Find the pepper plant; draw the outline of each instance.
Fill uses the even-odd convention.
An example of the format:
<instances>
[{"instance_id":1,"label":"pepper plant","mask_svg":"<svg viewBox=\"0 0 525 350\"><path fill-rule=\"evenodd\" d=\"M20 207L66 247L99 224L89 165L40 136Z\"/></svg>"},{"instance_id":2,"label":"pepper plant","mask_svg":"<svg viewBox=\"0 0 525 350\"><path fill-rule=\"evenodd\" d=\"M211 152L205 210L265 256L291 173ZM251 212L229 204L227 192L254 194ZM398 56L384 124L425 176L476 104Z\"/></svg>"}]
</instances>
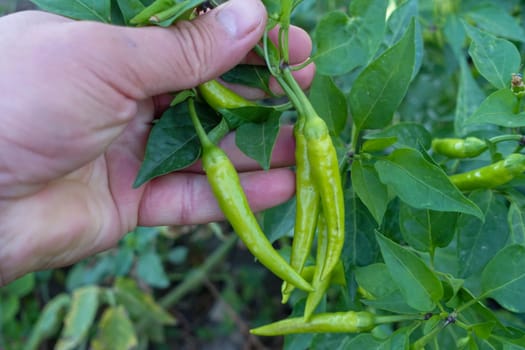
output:
<instances>
[{"instance_id":1,"label":"pepper plant","mask_svg":"<svg viewBox=\"0 0 525 350\"><path fill-rule=\"evenodd\" d=\"M263 89L269 96L263 101L246 101L214 80L190 91L175 91L171 108L154 124L135 186L141 186L149 180L186 167L213 152L219 152L215 144L229 132L235 131L237 146L267 170L281 123L295 123L297 190L294 199L262 213L260 224L252 220L233 170L214 158L209 167L210 182L221 206L234 229L259 261L284 280L281 299L293 309L290 318L269 325L253 324L253 333L263 336L285 335L284 349L327 349L332 347L366 349L525 349L525 247L524 138L525 112L522 104L525 88L520 70L525 38L525 4L518 0L348 0L264 0L269 15L268 30L280 25L280 40L274 46L265 35L254 50L267 62L265 67L239 66L220 77L223 81ZM217 5L217 1L109 0L78 1L32 0L42 9L80 20L92 20L128 26L158 25L169 26L180 20L188 20ZM308 63L316 64L317 74L309 91L303 92L294 80L288 60L287 30L292 23L310 32L315 46ZM272 95L267 86L273 76L283 88L288 101ZM122 309L115 306L107 318L124 319Z\"/></svg>"}]
</instances>

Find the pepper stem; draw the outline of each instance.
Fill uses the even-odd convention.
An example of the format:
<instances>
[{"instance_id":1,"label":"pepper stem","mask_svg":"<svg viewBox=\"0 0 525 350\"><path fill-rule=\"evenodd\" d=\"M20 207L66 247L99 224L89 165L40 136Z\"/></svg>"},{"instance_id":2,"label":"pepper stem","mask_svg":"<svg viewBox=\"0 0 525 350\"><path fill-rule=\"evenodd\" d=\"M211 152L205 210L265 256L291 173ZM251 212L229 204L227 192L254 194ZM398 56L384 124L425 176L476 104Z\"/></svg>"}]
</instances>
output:
<instances>
[{"instance_id":1,"label":"pepper stem","mask_svg":"<svg viewBox=\"0 0 525 350\"><path fill-rule=\"evenodd\" d=\"M196 111L194 99L190 98L188 101L189 113L196 132L202 147L207 148L213 146L213 144L209 138L201 123L199 119Z\"/></svg>"}]
</instances>

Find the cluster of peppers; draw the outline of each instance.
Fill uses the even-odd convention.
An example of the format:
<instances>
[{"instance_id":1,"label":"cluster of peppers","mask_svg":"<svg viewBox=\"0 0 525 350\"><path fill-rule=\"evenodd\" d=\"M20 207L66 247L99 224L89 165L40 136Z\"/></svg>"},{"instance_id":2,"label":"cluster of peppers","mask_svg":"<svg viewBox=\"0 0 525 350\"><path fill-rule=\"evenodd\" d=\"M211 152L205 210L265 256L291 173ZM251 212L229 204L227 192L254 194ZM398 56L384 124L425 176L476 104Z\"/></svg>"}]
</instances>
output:
<instances>
[{"instance_id":1,"label":"cluster of peppers","mask_svg":"<svg viewBox=\"0 0 525 350\"><path fill-rule=\"evenodd\" d=\"M267 268L283 280L282 290L283 304L287 301L294 288L298 288L308 293L305 309L304 317L285 320L251 330L253 334L264 335L278 335L311 331L312 329L343 332L370 329L374 324L374 315L366 312L351 312L332 314L313 314L331 283L345 284L343 267L340 258L344 241L344 203L342 185L337 155L326 124L317 114L309 103L304 104L294 128L294 134L296 142L296 191L297 207L290 263L286 262L272 246L258 224L248 204L236 171L224 152L212 143L198 120L192 100L190 103L190 111L202 148L202 163L212 189L221 209L233 228L254 256ZM240 108L254 105L215 80L202 84L197 89L200 96L215 110ZM311 251L317 232L316 266L304 266ZM290 74L289 78L294 88L302 91ZM333 325L345 323L344 327Z\"/></svg>"}]
</instances>

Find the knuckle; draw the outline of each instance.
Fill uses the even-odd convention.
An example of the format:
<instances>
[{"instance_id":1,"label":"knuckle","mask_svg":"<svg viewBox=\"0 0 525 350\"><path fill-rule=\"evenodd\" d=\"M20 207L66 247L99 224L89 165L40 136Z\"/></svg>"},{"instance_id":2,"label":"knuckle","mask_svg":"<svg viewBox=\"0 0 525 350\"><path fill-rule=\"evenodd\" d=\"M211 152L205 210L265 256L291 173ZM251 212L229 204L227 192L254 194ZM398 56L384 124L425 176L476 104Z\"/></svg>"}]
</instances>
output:
<instances>
[{"instance_id":1,"label":"knuckle","mask_svg":"<svg viewBox=\"0 0 525 350\"><path fill-rule=\"evenodd\" d=\"M180 59L172 61L178 66L174 67L176 72L183 72L188 75L193 84L196 85L204 81L208 74L208 70L211 65L213 57L214 47L213 33L205 26L192 24L188 22L182 22L177 25L176 29L172 32L175 39L175 44L174 51L176 51L174 56Z\"/></svg>"}]
</instances>

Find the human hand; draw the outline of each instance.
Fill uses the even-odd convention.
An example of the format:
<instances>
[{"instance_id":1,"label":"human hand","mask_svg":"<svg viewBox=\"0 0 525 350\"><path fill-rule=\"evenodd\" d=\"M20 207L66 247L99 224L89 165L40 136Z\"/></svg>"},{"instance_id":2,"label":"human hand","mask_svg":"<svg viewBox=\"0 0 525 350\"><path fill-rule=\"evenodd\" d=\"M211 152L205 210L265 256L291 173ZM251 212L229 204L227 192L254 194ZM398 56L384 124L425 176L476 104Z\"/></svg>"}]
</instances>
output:
<instances>
[{"instance_id":1,"label":"human hand","mask_svg":"<svg viewBox=\"0 0 525 350\"><path fill-rule=\"evenodd\" d=\"M2 51L0 58L0 120L0 286L30 271L66 265L115 245L122 236L137 226L174 225L209 222L223 218L204 176L196 167L156 179L137 189L131 188L141 162L152 119L166 106L168 92L190 88L218 76L240 62L257 63L255 56L248 53L262 36L267 13L259 0L233 0L191 22L182 22L169 29L155 27L127 28L88 22L76 22L59 16L38 12L24 12L0 18L0 47ZM254 161L247 158L235 147L232 135L227 136L221 144L241 173L241 180L254 212L272 206L292 197L294 190L294 174L285 167L293 163L293 138L290 128L283 128L276 145L270 171L262 172ZM291 63L300 63L310 55L311 43L307 34L297 28L290 28ZM310 84L314 71L311 65L297 72L297 79L304 88Z\"/></svg>"}]
</instances>

